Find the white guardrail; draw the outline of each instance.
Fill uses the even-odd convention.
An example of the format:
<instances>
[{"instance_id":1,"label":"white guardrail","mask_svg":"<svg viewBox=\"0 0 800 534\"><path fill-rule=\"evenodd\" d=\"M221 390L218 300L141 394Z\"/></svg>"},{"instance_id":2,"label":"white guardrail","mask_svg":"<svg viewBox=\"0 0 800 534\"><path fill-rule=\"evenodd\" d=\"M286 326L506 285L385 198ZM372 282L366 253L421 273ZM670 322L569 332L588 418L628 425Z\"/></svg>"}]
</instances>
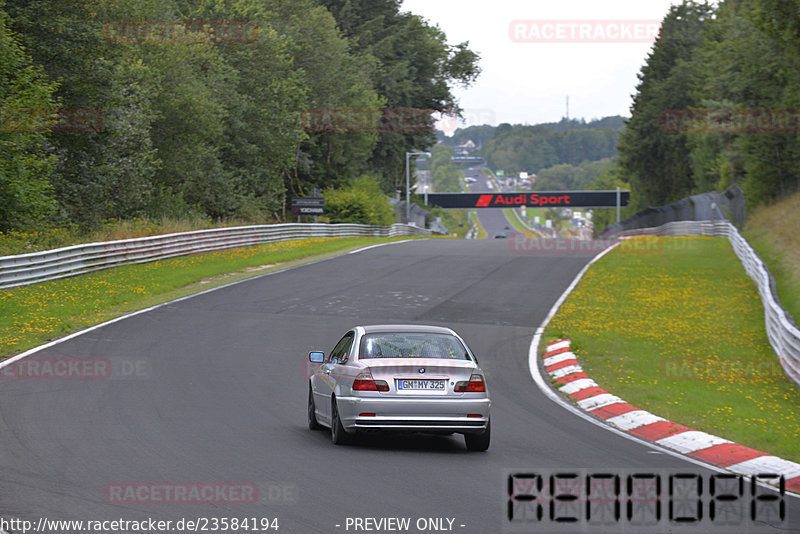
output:
<instances>
[{"instance_id":1,"label":"white guardrail","mask_svg":"<svg viewBox=\"0 0 800 534\"><path fill-rule=\"evenodd\" d=\"M756 283L765 311L766 332L771 345L778 356L784 371L796 384L800 385L800 331L789 313L781 307L775 288L774 281L767 267L751 246L733 225L726 221L679 221L667 223L658 227L629 230L614 234L615 237L639 235L656 235L669 236L698 235L724 237L728 239L750 278Z\"/></svg>"},{"instance_id":2,"label":"white guardrail","mask_svg":"<svg viewBox=\"0 0 800 534\"><path fill-rule=\"evenodd\" d=\"M182 255L255 245L286 240L319 237L387 237L421 235L431 235L431 231L423 228L402 224L379 226L356 224L311 224L289 223L212 229L114 241L76 245L42 252L0 257L0 289L7 288L72 276L125 264L143 263Z\"/></svg>"}]
</instances>

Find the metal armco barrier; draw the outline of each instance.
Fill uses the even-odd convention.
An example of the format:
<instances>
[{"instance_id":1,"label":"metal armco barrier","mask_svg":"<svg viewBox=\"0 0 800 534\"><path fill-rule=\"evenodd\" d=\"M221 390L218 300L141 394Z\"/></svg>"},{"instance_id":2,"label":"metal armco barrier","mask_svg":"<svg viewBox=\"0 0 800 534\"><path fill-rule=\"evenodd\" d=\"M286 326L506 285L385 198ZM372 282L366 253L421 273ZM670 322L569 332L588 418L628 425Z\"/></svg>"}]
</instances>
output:
<instances>
[{"instance_id":1,"label":"metal armco barrier","mask_svg":"<svg viewBox=\"0 0 800 534\"><path fill-rule=\"evenodd\" d=\"M78 245L28 254L0 257L0 289L30 284L53 279L68 277L125 264L143 263L182 255L255 245L293 239L320 237L387 237L421 235L431 235L431 231L423 228L401 224L382 226L355 224L275 224L213 229L122 240Z\"/></svg>"},{"instance_id":2,"label":"metal armco barrier","mask_svg":"<svg viewBox=\"0 0 800 534\"><path fill-rule=\"evenodd\" d=\"M742 263L747 273L756 284L764 307L766 328L769 341L777 355L785 372L796 384L800 385L800 332L791 315L781 307L777 294L774 280L767 267L751 246L733 225L726 221L680 221L667 223L657 227L635 229L614 233L615 237L642 235L678 236L693 235L727 237L736 254Z\"/></svg>"}]
</instances>

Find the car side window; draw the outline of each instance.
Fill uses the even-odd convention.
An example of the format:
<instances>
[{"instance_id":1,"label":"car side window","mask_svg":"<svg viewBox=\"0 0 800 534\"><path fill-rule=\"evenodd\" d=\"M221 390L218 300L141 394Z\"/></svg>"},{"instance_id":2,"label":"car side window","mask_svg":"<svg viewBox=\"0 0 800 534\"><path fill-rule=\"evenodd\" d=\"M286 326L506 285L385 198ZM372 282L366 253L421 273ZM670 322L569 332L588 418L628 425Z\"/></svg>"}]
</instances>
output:
<instances>
[{"instance_id":1,"label":"car side window","mask_svg":"<svg viewBox=\"0 0 800 534\"><path fill-rule=\"evenodd\" d=\"M348 360L349 352L354 340L354 332L348 332L336 345L331 352L330 359L330 363L344 363Z\"/></svg>"}]
</instances>

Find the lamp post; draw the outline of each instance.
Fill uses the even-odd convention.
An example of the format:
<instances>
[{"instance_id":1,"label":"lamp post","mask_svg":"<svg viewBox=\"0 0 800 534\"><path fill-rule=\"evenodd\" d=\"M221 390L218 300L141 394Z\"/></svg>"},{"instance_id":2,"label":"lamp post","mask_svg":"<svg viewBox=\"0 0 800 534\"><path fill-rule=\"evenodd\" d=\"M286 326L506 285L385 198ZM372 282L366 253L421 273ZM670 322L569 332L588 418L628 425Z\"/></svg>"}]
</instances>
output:
<instances>
[{"instance_id":1,"label":"lamp post","mask_svg":"<svg viewBox=\"0 0 800 534\"><path fill-rule=\"evenodd\" d=\"M406 152L405 160L406 170L406 224L410 223L409 222L410 216L410 173L409 156L425 156L429 157L432 155L428 152Z\"/></svg>"}]
</instances>

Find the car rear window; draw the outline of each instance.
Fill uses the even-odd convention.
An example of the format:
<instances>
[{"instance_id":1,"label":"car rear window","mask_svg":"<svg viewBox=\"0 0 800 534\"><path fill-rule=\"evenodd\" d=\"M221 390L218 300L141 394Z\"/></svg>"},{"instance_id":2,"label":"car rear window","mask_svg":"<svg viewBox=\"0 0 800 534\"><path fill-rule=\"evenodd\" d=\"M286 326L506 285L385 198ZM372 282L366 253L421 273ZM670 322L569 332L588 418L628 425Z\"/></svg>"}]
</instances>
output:
<instances>
[{"instance_id":1,"label":"car rear window","mask_svg":"<svg viewBox=\"0 0 800 534\"><path fill-rule=\"evenodd\" d=\"M470 360L465 348L456 337L446 334L422 333L375 333L362 336L359 359L384 358L430 358L464 360Z\"/></svg>"}]
</instances>

